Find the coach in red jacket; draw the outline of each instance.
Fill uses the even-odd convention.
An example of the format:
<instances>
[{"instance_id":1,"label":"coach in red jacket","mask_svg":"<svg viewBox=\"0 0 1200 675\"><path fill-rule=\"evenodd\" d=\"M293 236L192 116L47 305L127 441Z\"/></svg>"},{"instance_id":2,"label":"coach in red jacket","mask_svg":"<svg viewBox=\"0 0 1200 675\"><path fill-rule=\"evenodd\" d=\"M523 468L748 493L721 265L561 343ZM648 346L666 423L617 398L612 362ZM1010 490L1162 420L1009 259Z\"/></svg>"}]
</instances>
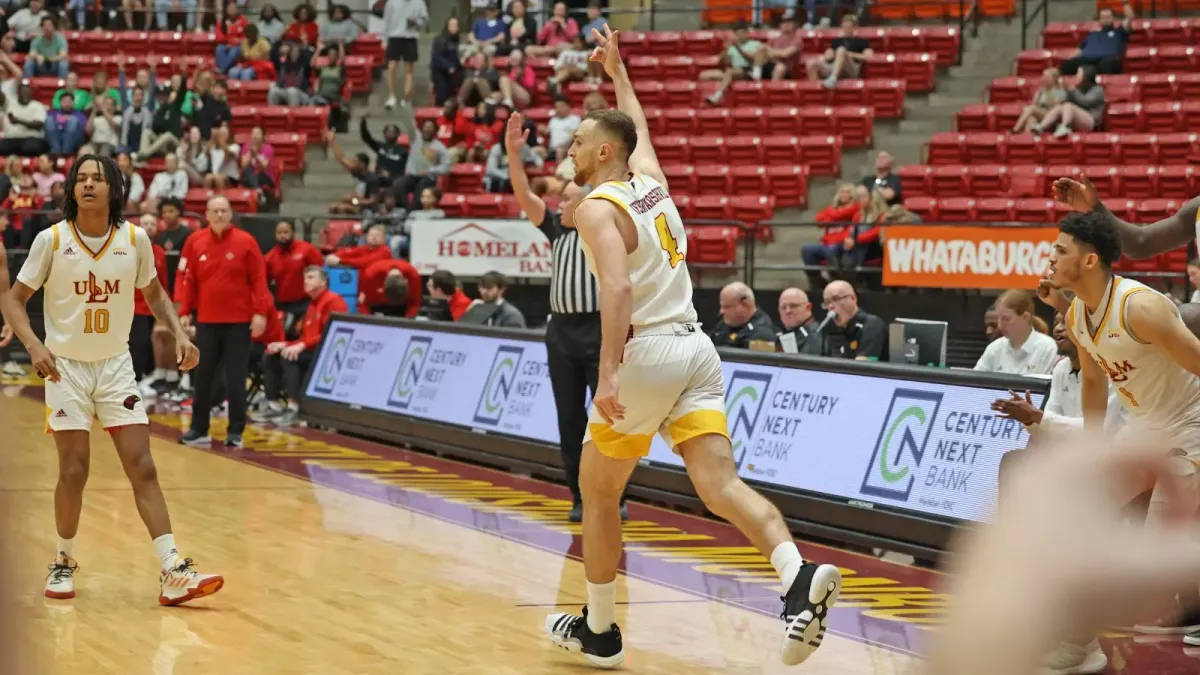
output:
<instances>
[{"instance_id":1,"label":"coach in red jacket","mask_svg":"<svg viewBox=\"0 0 1200 675\"><path fill-rule=\"evenodd\" d=\"M218 364L224 362L224 378L228 388L229 422L226 446L240 447L246 420L246 398L244 389L248 374L252 335L261 334L265 329L268 314L276 310L267 285L264 257L255 238L232 224L232 209L226 197L214 196L207 203L208 226L187 238L177 269L176 298L182 322L188 324L193 310L196 314L196 343L201 352L200 363L193 372L194 395L191 427L180 439L181 443L197 446L210 446L209 424Z\"/></svg>"},{"instance_id":2,"label":"coach in red jacket","mask_svg":"<svg viewBox=\"0 0 1200 675\"><path fill-rule=\"evenodd\" d=\"M300 340L292 342L279 341L268 344L263 361L265 393L270 407L260 419L281 424L290 423L296 413L302 378L307 370L332 313L348 311L348 306L342 297L328 289L328 275L323 267L311 266L304 271L304 288L311 300L303 321Z\"/></svg>"},{"instance_id":3,"label":"coach in red jacket","mask_svg":"<svg viewBox=\"0 0 1200 675\"><path fill-rule=\"evenodd\" d=\"M362 273L359 279L359 312L366 314L378 314L397 317L415 317L420 307L422 299L422 286L420 274L409 262L401 259L388 259L371 263Z\"/></svg>"},{"instance_id":4,"label":"coach in red jacket","mask_svg":"<svg viewBox=\"0 0 1200 675\"><path fill-rule=\"evenodd\" d=\"M290 222L280 221L275 228L275 236L276 246L266 253L265 260L268 280L273 285L276 308L296 318L301 317L307 309L309 301L304 285L304 271L307 267L322 264L322 257L318 249L308 242L296 239L294 227Z\"/></svg>"},{"instance_id":5,"label":"coach in red jacket","mask_svg":"<svg viewBox=\"0 0 1200 675\"><path fill-rule=\"evenodd\" d=\"M337 249L334 253L326 257L326 264L330 266L345 266L357 268L360 274L364 273L367 267L374 262L392 259L393 255L387 244L386 230L383 225L374 225L368 229L365 245Z\"/></svg>"}]
</instances>

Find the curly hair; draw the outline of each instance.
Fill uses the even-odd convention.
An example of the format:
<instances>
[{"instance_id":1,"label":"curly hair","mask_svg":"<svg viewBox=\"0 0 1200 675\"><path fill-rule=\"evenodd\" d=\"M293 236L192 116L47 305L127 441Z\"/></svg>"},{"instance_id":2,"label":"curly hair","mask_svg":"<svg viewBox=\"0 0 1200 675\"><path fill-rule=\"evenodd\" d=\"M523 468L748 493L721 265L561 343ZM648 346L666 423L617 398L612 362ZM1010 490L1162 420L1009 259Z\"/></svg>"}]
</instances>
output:
<instances>
[{"instance_id":1,"label":"curly hair","mask_svg":"<svg viewBox=\"0 0 1200 675\"><path fill-rule=\"evenodd\" d=\"M91 154L85 154L77 159L72 166L66 179L65 192L62 209L65 220L72 221L77 220L79 207L75 197L75 189L80 168L89 161L96 161L101 168L109 187L108 221L111 226L119 226L124 220L123 212L125 203L125 179L117 165L114 159Z\"/></svg>"},{"instance_id":2,"label":"curly hair","mask_svg":"<svg viewBox=\"0 0 1200 675\"><path fill-rule=\"evenodd\" d=\"M1092 249L1097 255L1101 263L1106 269L1110 269L1122 256L1122 246L1119 232L1109 216L1097 211L1090 211L1085 213L1073 213L1064 218L1059 225L1060 232L1067 234L1080 243Z\"/></svg>"}]
</instances>

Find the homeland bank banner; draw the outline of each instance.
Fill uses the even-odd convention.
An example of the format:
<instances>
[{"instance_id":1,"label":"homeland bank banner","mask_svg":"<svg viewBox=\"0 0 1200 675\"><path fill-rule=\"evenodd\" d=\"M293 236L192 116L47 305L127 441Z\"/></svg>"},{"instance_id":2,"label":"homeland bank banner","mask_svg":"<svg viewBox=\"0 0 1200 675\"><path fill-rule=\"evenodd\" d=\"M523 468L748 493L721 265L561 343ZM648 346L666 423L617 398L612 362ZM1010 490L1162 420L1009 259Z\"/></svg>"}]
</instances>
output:
<instances>
[{"instance_id":1,"label":"homeland bank banner","mask_svg":"<svg viewBox=\"0 0 1200 675\"><path fill-rule=\"evenodd\" d=\"M1034 288L1046 272L1058 230L1052 227L993 227L902 225L883 227L884 254L883 283L888 286L995 289Z\"/></svg>"},{"instance_id":2,"label":"homeland bank banner","mask_svg":"<svg viewBox=\"0 0 1200 675\"><path fill-rule=\"evenodd\" d=\"M527 220L495 220L431 219L414 223L410 237L410 261L422 275L427 275L439 270L447 270L458 276L475 277L490 271L498 271L511 278L549 278L551 271L551 245L546 236Z\"/></svg>"},{"instance_id":3,"label":"homeland bank banner","mask_svg":"<svg viewBox=\"0 0 1200 675\"><path fill-rule=\"evenodd\" d=\"M726 409L738 473L749 480L841 498L861 506L878 505L969 521L987 521L996 501L998 464L1003 453L1026 446L1028 435L1018 422L997 417L989 407L994 399L1008 396L1005 390L724 361ZM305 391L308 397L554 445L558 443L557 417L544 344L534 341L422 330L394 325L367 324L335 319L329 328ZM652 462L683 466L661 438L656 438L648 458ZM1034 404L1041 406L1043 396L1034 394Z\"/></svg>"}]
</instances>

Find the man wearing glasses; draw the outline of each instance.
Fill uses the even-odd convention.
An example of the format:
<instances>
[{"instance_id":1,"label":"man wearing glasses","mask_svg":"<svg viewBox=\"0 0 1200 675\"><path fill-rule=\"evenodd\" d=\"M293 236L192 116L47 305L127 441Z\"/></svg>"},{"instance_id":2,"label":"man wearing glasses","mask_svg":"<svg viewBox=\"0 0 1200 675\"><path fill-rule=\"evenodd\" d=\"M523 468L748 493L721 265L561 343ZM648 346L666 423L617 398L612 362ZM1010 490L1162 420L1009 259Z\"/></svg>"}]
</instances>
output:
<instances>
[{"instance_id":1,"label":"man wearing glasses","mask_svg":"<svg viewBox=\"0 0 1200 675\"><path fill-rule=\"evenodd\" d=\"M795 287L785 289L779 296L779 315L783 330L777 336L780 348L787 353L796 353L821 356L824 344L821 327L813 317L813 306L804 290Z\"/></svg>"},{"instance_id":2,"label":"man wearing glasses","mask_svg":"<svg viewBox=\"0 0 1200 675\"><path fill-rule=\"evenodd\" d=\"M829 283L823 290L824 308L834 316L833 321L824 329L825 345L823 355L838 358L862 360L886 360L888 335L885 323L878 317L863 311L858 306L857 295L849 283L840 280Z\"/></svg>"}]
</instances>

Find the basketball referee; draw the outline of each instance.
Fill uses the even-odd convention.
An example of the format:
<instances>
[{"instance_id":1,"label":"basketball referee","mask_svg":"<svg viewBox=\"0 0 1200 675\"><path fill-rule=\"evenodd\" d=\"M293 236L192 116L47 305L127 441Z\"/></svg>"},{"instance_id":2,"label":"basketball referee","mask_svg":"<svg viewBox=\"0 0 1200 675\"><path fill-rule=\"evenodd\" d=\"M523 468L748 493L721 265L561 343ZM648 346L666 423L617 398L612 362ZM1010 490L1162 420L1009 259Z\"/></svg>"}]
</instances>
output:
<instances>
[{"instance_id":1,"label":"basketball referee","mask_svg":"<svg viewBox=\"0 0 1200 675\"><path fill-rule=\"evenodd\" d=\"M571 215L586 189L569 182L563 191L563 200L558 212L552 211L532 190L520 156L520 149L527 144L529 130L523 127L523 117L514 111L508 121L505 146L508 156L510 178L515 195L527 217L545 234L552 245L552 273L550 289L551 316L546 329L546 342L551 383L556 402L564 470L573 501L569 522L582 522L582 507L579 484L579 471L583 440L588 420L586 402L588 388L594 393L597 387L601 334L597 281L588 268ZM622 500L621 514L623 519L628 517Z\"/></svg>"}]
</instances>

